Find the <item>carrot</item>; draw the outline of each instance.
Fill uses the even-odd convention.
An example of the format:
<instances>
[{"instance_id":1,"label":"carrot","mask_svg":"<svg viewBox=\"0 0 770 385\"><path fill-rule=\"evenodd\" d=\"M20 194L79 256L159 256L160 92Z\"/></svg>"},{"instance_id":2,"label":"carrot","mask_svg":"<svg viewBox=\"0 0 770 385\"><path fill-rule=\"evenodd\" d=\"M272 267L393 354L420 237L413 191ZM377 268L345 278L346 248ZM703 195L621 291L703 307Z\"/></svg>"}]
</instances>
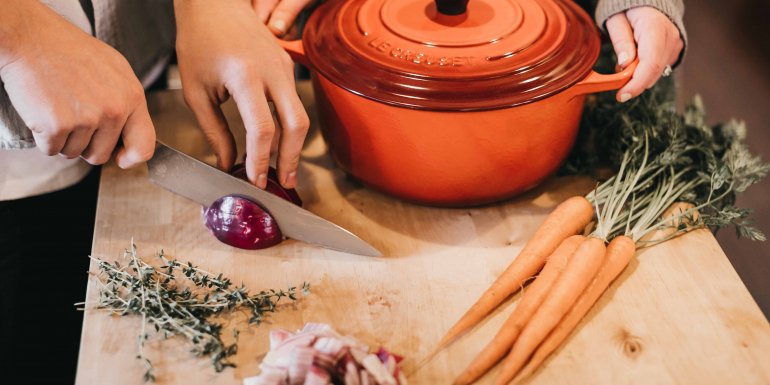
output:
<instances>
[{"instance_id":1,"label":"carrot","mask_svg":"<svg viewBox=\"0 0 770 385\"><path fill-rule=\"evenodd\" d=\"M509 266L455 324L440 341L429 357L451 344L496 308L507 298L521 288L525 282L537 273L543 266L548 256L552 254L564 239L572 235L582 232L593 217L593 208L591 204L585 197L577 196L568 199L557 206L527 243L515 259Z\"/></svg>"},{"instance_id":2,"label":"carrot","mask_svg":"<svg viewBox=\"0 0 770 385\"><path fill-rule=\"evenodd\" d=\"M518 339L503 362L502 368L494 384L507 384L514 377L537 347L570 309L581 294L593 280L601 266L606 249L604 241L594 237L588 237L576 250L568 265L552 287L548 295L522 331Z\"/></svg>"},{"instance_id":3,"label":"carrot","mask_svg":"<svg viewBox=\"0 0 770 385\"><path fill-rule=\"evenodd\" d=\"M633 240L627 236L617 236L607 246L604 263L594 280L578 299L574 306L551 332L542 344L537 349L527 364L515 379L519 381L529 377L549 355L555 351L570 334L610 285L625 269L632 258L636 250Z\"/></svg>"},{"instance_id":4,"label":"carrot","mask_svg":"<svg viewBox=\"0 0 770 385\"><path fill-rule=\"evenodd\" d=\"M539 275L524 293L514 311L506 321L493 339L458 377L454 382L454 385L466 385L475 381L503 358L510 349L520 332L547 294L553 283L565 268L572 255L585 238L581 235L575 235L565 239L549 258Z\"/></svg>"}]
</instances>

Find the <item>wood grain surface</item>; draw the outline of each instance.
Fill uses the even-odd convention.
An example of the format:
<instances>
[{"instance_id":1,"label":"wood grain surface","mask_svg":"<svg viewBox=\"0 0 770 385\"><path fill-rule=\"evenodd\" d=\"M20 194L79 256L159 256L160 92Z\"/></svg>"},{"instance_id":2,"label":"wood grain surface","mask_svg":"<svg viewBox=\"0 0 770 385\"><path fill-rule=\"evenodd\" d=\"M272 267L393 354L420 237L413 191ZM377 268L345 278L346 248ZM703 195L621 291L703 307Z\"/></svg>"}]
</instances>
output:
<instances>
[{"instance_id":1,"label":"wood grain surface","mask_svg":"<svg viewBox=\"0 0 770 385\"><path fill-rule=\"evenodd\" d=\"M411 384L448 384L487 342L515 306L517 295L473 332L423 366L415 367L442 335L513 258L553 206L572 194L587 192L594 182L576 178L552 179L540 187L513 200L486 207L463 209L446 209L418 206L392 199L356 184L335 168L316 129L312 130L302 156L299 191L308 209L356 233L384 252L384 258L354 256L290 240L264 251L242 251L219 243L202 225L199 206L149 183L144 168L123 171L110 164L103 169L92 255L108 260L118 259L133 237L141 255L150 257L160 249L182 261L191 261L210 271L221 272L254 290L311 282L312 294L295 305L285 305L262 326L247 327L241 314L224 319L227 328L241 328L237 368L216 374L207 359L193 358L181 339L163 341L152 333L144 350L154 363L158 384L240 384L242 378L257 375L259 362L268 349L268 331L275 327L297 329L307 322L328 322L344 334L350 334L373 346L384 345L408 358L405 363ZM770 384L770 327L710 232L698 231L641 252L565 343L529 383L536 384ZM77 379L77 384L142 384L143 365L136 357L140 318L119 318L97 311L86 312ZM151 95L151 108L160 138L210 162L199 133L177 90ZM300 83L300 95L313 116L313 97L306 83ZM226 112L235 131L243 130L232 104ZM96 300L99 287L91 280L86 298ZM481 382L491 382L494 371Z\"/></svg>"}]
</instances>

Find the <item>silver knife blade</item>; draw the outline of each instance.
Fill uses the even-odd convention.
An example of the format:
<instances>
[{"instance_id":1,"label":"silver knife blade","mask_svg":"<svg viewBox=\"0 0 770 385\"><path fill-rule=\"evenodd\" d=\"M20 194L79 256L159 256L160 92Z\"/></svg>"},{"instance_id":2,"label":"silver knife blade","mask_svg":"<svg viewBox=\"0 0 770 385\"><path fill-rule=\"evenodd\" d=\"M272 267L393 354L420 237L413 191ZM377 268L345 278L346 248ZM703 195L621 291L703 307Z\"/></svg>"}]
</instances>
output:
<instances>
[{"instance_id":1,"label":"silver knife blade","mask_svg":"<svg viewBox=\"0 0 770 385\"><path fill-rule=\"evenodd\" d=\"M282 232L288 237L310 243L317 244L330 249L366 256L382 256L379 251L347 230L312 213L298 206L185 154L162 143L158 142L154 156L148 163L149 179L156 184L172 192L190 199L207 207L217 199L225 195L240 194L252 199L266 209L277 222Z\"/></svg>"}]
</instances>

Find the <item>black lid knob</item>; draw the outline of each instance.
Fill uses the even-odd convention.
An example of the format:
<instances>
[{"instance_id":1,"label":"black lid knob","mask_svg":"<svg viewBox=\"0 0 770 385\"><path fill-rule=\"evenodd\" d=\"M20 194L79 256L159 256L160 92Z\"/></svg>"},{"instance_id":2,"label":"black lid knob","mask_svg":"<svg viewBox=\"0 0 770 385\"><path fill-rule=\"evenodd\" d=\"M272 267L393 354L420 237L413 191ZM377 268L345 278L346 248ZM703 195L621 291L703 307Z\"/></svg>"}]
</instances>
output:
<instances>
[{"instance_id":1,"label":"black lid knob","mask_svg":"<svg viewBox=\"0 0 770 385\"><path fill-rule=\"evenodd\" d=\"M469 0L435 0L437 7L439 13L447 15L457 15L464 14L467 10L467 5Z\"/></svg>"}]
</instances>

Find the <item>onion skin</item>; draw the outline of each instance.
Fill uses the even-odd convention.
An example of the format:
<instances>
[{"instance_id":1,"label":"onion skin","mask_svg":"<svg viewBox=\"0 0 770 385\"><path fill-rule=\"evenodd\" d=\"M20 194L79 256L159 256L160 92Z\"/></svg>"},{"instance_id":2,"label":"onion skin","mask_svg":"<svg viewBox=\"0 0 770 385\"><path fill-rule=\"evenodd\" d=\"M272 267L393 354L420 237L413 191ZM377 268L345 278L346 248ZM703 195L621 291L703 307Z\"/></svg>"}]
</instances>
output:
<instances>
[{"instance_id":1,"label":"onion skin","mask_svg":"<svg viewBox=\"0 0 770 385\"><path fill-rule=\"evenodd\" d=\"M256 203L245 197L237 195L228 195L218 199L207 208L204 213L204 223L219 241L234 247L251 250L266 248L280 243L283 238L282 232L273 218L268 212L264 210Z\"/></svg>"}]
</instances>

